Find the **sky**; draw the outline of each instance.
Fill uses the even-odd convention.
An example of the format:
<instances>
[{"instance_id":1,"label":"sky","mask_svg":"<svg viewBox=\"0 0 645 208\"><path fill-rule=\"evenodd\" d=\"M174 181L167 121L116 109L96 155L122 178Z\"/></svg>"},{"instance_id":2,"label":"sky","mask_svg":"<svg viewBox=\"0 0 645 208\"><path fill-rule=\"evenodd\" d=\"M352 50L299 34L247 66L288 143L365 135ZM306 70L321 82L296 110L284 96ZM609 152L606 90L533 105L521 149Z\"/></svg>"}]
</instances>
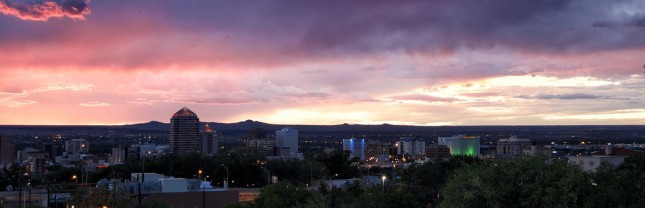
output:
<instances>
[{"instance_id":1,"label":"sky","mask_svg":"<svg viewBox=\"0 0 645 208\"><path fill-rule=\"evenodd\" d=\"M51 125L88 125L141 123L154 120L168 122L173 113L185 106L197 113L201 121L230 123L249 119L276 124L372 124L429 125L600 125L645 124L645 0L545 0L523 1L501 0L431 0L380 1L338 0L314 1L285 0L243 1L195 0L187 1L165 0L128 1L124 0L0 0L0 124Z\"/></svg>"}]
</instances>

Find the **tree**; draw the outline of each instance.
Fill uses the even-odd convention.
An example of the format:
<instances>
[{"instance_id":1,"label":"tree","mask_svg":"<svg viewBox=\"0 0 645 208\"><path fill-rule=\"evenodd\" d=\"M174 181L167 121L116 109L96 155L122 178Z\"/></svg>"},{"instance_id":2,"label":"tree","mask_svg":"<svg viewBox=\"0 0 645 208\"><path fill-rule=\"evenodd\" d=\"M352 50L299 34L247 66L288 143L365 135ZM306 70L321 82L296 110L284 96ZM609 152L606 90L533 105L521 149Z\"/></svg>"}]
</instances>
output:
<instances>
[{"instance_id":1,"label":"tree","mask_svg":"<svg viewBox=\"0 0 645 208\"><path fill-rule=\"evenodd\" d=\"M141 205L142 206L138 206L135 208L172 208L171 206L164 204L163 203L154 201L155 202L147 202Z\"/></svg>"},{"instance_id":2,"label":"tree","mask_svg":"<svg viewBox=\"0 0 645 208\"><path fill-rule=\"evenodd\" d=\"M78 188L71 198L68 203L74 205L77 207L92 207L103 206L119 208L127 207L130 200L129 193L121 186L117 184L111 190L106 186L100 186L96 188L92 188L82 187Z\"/></svg>"},{"instance_id":3,"label":"tree","mask_svg":"<svg viewBox=\"0 0 645 208\"><path fill-rule=\"evenodd\" d=\"M465 156L454 156L456 157L444 158L436 158L424 164L420 165L413 164L407 168L400 171L401 179L403 183L404 189L409 191L417 200L423 204L430 204L437 205L439 201L439 192L445 185L449 175L451 175L454 171L467 165L477 164L485 162L475 157Z\"/></svg>"},{"instance_id":4,"label":"tree","mask_svg":"<svg viewBox=\"0 0 645 208\"><path fill-rule=\"evenodd\" d=\"M352 166L352 162L349 159L351 152L347 151L336 150L329 153L324 153L316 159L325 166L326 166L328 170L331 177L338 178L354 178L360 176L360 171L357 166Z\"/></svg>"},{"instance_id":5,"label":"tree","mask_svg":"<svg viewBox=\"0 0 645 208\"><path fill-rule=\"evenodd\" d=\"M255 207L296 207L307 203L307 199L311 196L311 192L299 187L293 185L287 182L282 182L262 188L261 193L259 197L255 199L254 204Z\"/></svg>"},{"instance_id":6,"label":"tree","mask_svg":"<svg viewBox=\"0 0 645 208\"><path fill-rule=\"evenodd\" d=\"M468 165L454 171L442 192L443 200L440 204L441 207L581 207L591 185L589 176L578 167L563 160L548 160L544 157L520 157L512 159L495 161L490 164L480 164Z\"/></svg>"}]
</instances>

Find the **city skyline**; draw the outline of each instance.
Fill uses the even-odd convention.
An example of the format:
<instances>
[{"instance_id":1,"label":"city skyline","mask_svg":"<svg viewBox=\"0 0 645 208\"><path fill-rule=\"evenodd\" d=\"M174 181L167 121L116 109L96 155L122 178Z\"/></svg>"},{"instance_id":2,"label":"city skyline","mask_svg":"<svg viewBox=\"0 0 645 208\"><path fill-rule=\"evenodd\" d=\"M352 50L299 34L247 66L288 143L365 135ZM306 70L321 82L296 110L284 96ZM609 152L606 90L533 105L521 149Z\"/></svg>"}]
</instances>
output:
<instances>
[{"instance_id":1,"label":"city skyline","mask_svg":"<svg viewBox=\"0 0 645 208\"><path fill-rule=\"evenodd\" d=\"M311 2L291 1L236 2L212 1L179 2L166 0L137 2L72 0L40 5L42 10L27 6L29 1L0 0L0 28L0 45L0 124L51 125L130 124L152 121L167 122L169 114L184 106L198 113L202 121L231 123L249 119L276 124L308 124L329 125L347 123L355 124L452 125L645 125L645 79L643 71L645 52L645 2L634 0L617 2L594 0L507 2L488 1L473 7L469 1L350 2L342 1Z\"/></svg>"}]
</instances>

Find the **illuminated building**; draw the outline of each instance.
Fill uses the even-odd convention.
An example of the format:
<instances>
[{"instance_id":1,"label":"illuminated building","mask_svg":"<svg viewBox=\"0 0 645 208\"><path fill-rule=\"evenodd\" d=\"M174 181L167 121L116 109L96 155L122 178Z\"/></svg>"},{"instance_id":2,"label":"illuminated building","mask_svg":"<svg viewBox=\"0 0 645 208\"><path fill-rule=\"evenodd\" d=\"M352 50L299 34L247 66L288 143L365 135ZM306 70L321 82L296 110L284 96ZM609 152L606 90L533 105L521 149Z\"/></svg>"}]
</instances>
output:
<instances>
[{"instance_id":1,"label":"illuminated building","mask_svg":"<svg viewBox=\"0 0 645 208\"><path fill-rule=\"evenodd\" d=\"M343 139L342 142L343 146L343 150L350 151L351 153L350 158L358 157L361 161L366 159L365 158L365 139L361 139L352 138L348 139Z\"/></svg>"},{"instance_id":2,"label":"illuminated building","mask_svg":"<svg viewBox=\"0 0 645 208\"><path fill-rule=\"evenodd\" d=\"M201 154L207 156L212 156L217 154L218 152L218 143L216 135L218 133L215 131L206 124L204 129L201 134Z\"/></svg>"},{"instance_id":3,"label":"illuminated building","mask_svg":"<svg viewBox=\"0 0 645 208\"><path fill-rule=\"evenodd\" d=\"M425 140L411 137L402 137L399 139L401 140L396 143L398 155L404 155L418 157L424 157L426 153L426 149Z\"/></svg>"},{"instance_id":4,"label":"illuminated building","mask_svg":"<svg viewBox=\"0 0 645 208\"><path fill-rule=\"evenodd\" d=\"M276 145L275 143L276 150L276 154L280 153L279 157L280 156L284 156L289 155L289 157L296 157L298 152L298 131L292 128L287 127L280 130L276 130ZM289 154L286 153L286 148L290 148L288 149Z\"/></svg>"},{"instance_id":5,"label":"illuminated building","mask_svg":"<svg viewBox=\"0 0 645 208\"><path fill-rule=\"evenodd\" d=\"M15 152L15 148L12 139L7 137L7 136L0 134L0 165L5 164L9 164L13 162L14 160Z\"/></svg>"},{"instance_id":6,"label":"illuminated building","mask_svg":"<svg viewBox=\"0 0 645 208\"><path fill-rule=\"evenodd\" d=\"M451 155L459 155L476 156L480 154L480 136L460 135L450 137L439 137L439 145L447 145L450 149Z\"/></svg>"},{"instance_id":7,"label":"illuminated building","mask_svg":"<svg viewBox=\"0 0 645 208\"><path fill-rule=\"evenodd\" d=\"M49 155L45 153L41 153L39 154L34 154L30 155L27 159L27 165L28 163L27 170L32 173L30 174L36 175L40 175L44 173L45 171L45 166L47 163Z\"/></svg>"},{"instance_id":8,"label":"illuminated building","mask_svg":"<svg viewBox=\"0 0 645 208\"><path fill-rule=\"evenodd\" d=\"M497 148L497 155L503 157L508 157L517 156L523 154L529 154L531 151L531 141L528 139L521 139L516 136L513 136L508 139L500 139L498 140L496 150Z\"/></svg>"},{"instance_id":9,"label":"illuminated building","mask_svg":"<svg viewBox=\"0 0 645 208\"><path fill-rule=\"evenodd\" d=\"M379 153L380 143L378 140L370 139L371 140L367 140L365 144L365 155L366 159L378 158Z\"/></svg>"},{"instance_id":10,"label":"illuminated building","mask_svg":"<svg viewBox=\"0 0 645 208\"><path fill-rule=\"evenodd\" d=\"M120 147L112 148L112 153L110 156L110 162L113 164L121 164L125 163L129 152L128 153L128 148L123 146L118 146Z\"/></svg>"},{"instance_id":11,"label":"illuminated building","mask_svg":"<svg viewBox=\"0 0 645 208\"><path fill-rule=\"evenodd\" d=\"M189 108L184 107L173 115L170 121L170 136L169 141L170 149L170 153L180 155L191 152L200 152L200 140L199 123L199 119L195 113L188 109Z\"/></svg>"}]
</instances>

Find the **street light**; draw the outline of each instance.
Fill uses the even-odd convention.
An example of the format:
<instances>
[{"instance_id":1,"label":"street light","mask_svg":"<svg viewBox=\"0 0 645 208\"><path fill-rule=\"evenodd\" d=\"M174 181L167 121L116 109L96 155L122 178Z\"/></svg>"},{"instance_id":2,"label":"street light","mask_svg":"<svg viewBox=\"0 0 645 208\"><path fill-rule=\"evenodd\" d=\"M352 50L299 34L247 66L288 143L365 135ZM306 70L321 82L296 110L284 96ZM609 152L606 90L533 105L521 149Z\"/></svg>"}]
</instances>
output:
<instances>
[{"instance_id":1,"label":"street light","mask_svg":"<svg viewBox=\"0 0 645 208\"><path fill-rule=\"evenodd\" d=\"M204 172L201 170L202 169L198 170L198 177L200 181L200 183L199 185L202 190L202 208L204 208L206 207L205 202L205 184L202 183L206 180L204 179L206 178L202 179L201 174Z\"/></svg>"},{"instance_id":2,"label":"street light","mask_svg":"<svg viewBox=\"0 0 645 208\"><path fill-rule=\"evenodd\" d=\"M74 175L72 176L72 180L76 181L74 182L78 184L77 177L78 176Z\"/></svg>"},{"instance_id":3,"label":"street light","mask_svg":"<svg viewBox=\"0 0 645 208\"><path fill-rule=\"evenodd\" d=\"M225 186L225 188L228 188L229 170L228 167L226 165L222 164L220 165L223 166L226 170Z\"/></svg>"},{"instance_id":4,"label":"street light","mask_svg":"<svg viewBox=\"0 0 645 208\"><path fill-rule=\"evenodd\" d=\"M385 185L386 176L384 175L381 177L382 181L383 193L384 195L385 189L384 185Z\"/></svg>"}]
</instances>

